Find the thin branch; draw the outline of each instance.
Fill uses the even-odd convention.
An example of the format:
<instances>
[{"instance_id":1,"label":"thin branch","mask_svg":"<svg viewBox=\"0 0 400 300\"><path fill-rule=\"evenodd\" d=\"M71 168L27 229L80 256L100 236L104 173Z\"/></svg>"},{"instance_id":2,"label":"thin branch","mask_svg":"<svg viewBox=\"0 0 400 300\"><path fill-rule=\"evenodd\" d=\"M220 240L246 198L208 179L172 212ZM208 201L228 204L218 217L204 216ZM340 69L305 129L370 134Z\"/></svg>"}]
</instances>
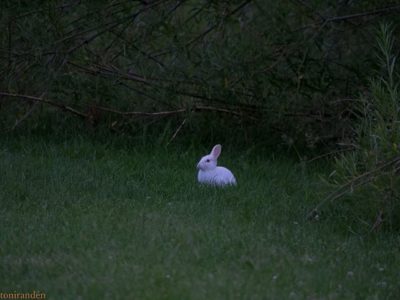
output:
<instances>
[{"instance_id":1,"label":"thin branch","mask_svg":"<svg viewBox=\"0 0 400 300\"><path fill-rule=\"evenodd\" d=\"M219 25L218 23L211 26L206 30L196 37L190 41L185 45L187 47L191 45L199 40L203 38L207 35ZM237 7L226 15L227 16L224 16L223 20L227 19L229 17L239 11L244 7L248 5L252 0L248 0L244 2Z\"/></svg>"},{"instance_id":2,"label":"thin branch","mask_svg":"<svg viewBox=\"0 0 400 300\"><path fill-rule=\"evenodd\" d=\"M117 3L113 3L107 6L103 7L101 7L95 10L91 10L88 12L84 14L80 15L75 19L68 23L67 26L72 28L71 30L64 33L64 36L69 36L75 32L76 32L84 25L85 27L89 26L88 22L86 21L90 20L93 15L99 16L103 11L109 11L109 10L119 6L127 2L131 2L131 0L126 0L128 1L122 1ZM83 20L83 24L79 24L79 22ZM121 12L121 9L120 9L115 12ZM78 24L76 27L77 22Z\"/></svg>"},{"instance_id":3,"label":"thin branch","mask_svg":"<svg viewBox=\"0 0 400 300\"><path fill-rule=\"evenodd\" d=\"M224 105L229 105L225 99L214 97L209 97L205 95L195 93L167 86L154 82L157 81L163 81L168 82L172 80L167 79L157 78L153 78L141 75L129 73L124 73L115 67L112 66L112 69L106 67L101 65L97 65L93 66L97 69L91 69L77 64L73 62L67 62L71 65L82 70L86 73L93 75L112 76L120 78L118 79L128 80L140 83L145 85L162 89L174 93L178 95L186 96L210 102L218 103ZM256 106L244 103L237 103L235 106L243 110L255 112L265 108L263 107L256 107Z\"/></svg>"},{"instance_id":4,"label":"thin branch","mask_svg":"<svg viewBox=\"0 0 400 300\"><path fill-rule=\"evenodd\" d=\"M158 0L146 6L135 13L135 14L127 16L116 22L112 22L111 25L102 30L81 42L68 50L67 53L70 54L83 46L83 45L88 44L94 40L101 35L112 30L114 28L127 22L129 23L132 19L136 19L139 15L164 2L164 0Z\"/></svg>"},{"instance_id":5,"label":"thin branch","mask_svg":"<svg viewBox=\"0 0 400 300\"><path fill-rule=\"evenodd\" d=\"M106 107L98 106L91 106L95 109L102 111L116 114L126 116L143 116L154 117L174 115L186 112L188 110L185 108L179 109L171 111L149 112L133 111L121 111L119 110Z\"/></svg>"},{"instance_id":6,"label":"thin branch","mask_svg":"<svg viewBox=\"0 0 400 300\"><path fill-rule=\"evenodd\" d=\"M215 107L207 106L203 106L199 105L194 107L194 110L201 111L209 111L220 112L229 114L239 116L243 116L243 114L236 111L231 110L224 108Z\"/></svg>"},{"instance_id":7,"label":"thin branch","mask_svg":"<svg viewBox=\"0 0 400 300\"><path fill-rule=\"evenodd\" d=\"M0 96L2 96L14 98L18 98L25 101L33 101L47 104L51 106L53 106L62 110L67 111L78 116L83 118L87 118L89 116L88 115L73 108L69 106L62 104L49 100L43 99L42 97L38 97L26 95L9 93L5 92L0 92Z\"/></svg>"},{"instance_id":8,"label":"thin branch","mask_svg":"<svg viewBox=\"0 0 400 300\"><path fill-rule=\"evenodd\" d=\"M9 131L13 131L14 130L25 120L31 115L34 110L34 109L39 102L35 101L37 102L34 102L23 116L19 119L17 119L14 125Z\"/></svg>"},{"instance_id":9,"label":"thin branch","mask_svg":"<svg viewBox=\"0 0 400 300\"><path fill-rule=\"evenodd\" d=\"M30 15L45 11L48 8L44 8L35 10L19 15L14 18L14 20L30 16ZM66 8L68 8L72 6L79 5L81 1L79 0L78 0L68 4L64 4L55 8L55 10L62 10Z\"/></svg>"},{"instance_id":10,"label":"thin branch","mask_svg":"<svg viewBox=\"0 0 400 300\"><path fill-rule=\"evenodd\" d=\"M180 131L186 122L187 118L186 120L186 117L176 130L170 140L168 141L167 146L175 139L177 135Z\"/></svg>"},{"instance_id":11,"label":"thin branch","mask_svg":"<svg viewBox=\"0 0 400 300\"><path fill-rule=\"evenodd\" d=\"M152 112L130 111L122 111L115 109L106 107L98 106L92 106L93 108L101 111L108 112L125 116L144 116L153 117L173 115L190 112L191 111L199 112L202 111L210 111L224 113L238 116L242 116L242 114L236 111L223 108L219 107L205 106L197 105L199 106L194 106L190 108L182 108L175 110L168 111Z\"/></svg>"},{"instance_id":12,"label":"thin branch","mask_svg":"<svg viewBox=\"0 0 400 300\"><path fill-rule=\"evenodd\" d=\"M303 6L308 10L311 11L313 15L310 17L313 17L311 18L316 19L314 18L313 14L314 15L317 15L320 20L321 18L322 22L325 21L325 18L310 5L304 1L302 0L292 0L292 2L296 2Z\"/></svg>"},{"instance_id":13,"label":"thin branch","mask_svg":"<svg viewBox=\"0 0 400 300\"><path fill-rule=\"evenodd\" d=\"M328 18L324 21L320 22L322 23L327 22L327 23L332 22L338 22L347 20L352 19L368 16L383 14L389 13L389 14L393 13L400 12L400 5L396 5L394 6L388 7L366 12L358 13L349 15L339 16Z\"/></svg>"},{"instance_id":14,"label":"thin branch","mask_svg":"<svg viewBox=\"0 0 400 300\"><path fill-rule=\"evenodd\" d=\"M319 26L320 29L329 23L347 21L353 19L359 18L376 15L391 14L400 12L400 5L396 5L388 7L374 10L359 13L341 16L338 16L327 18L319 22L309 24L293 31L298 31L317 26Z\"/></svg>"},{"instance_id":15,"label":"thin branch","mask_svg":"<svg viewBox=\"0 0 400 300\"><path fill-rule=\"evenodd\" d=\"M197 36L185 44L185 47L188 47L195 43L206 36L216 28L217 28L220 23L216 23L208 28ZM224 16L223 20L227 19L227 18L241 10L244 7L251 2L253 1L251 0L247 0L241 4L236 8L230 12L225 16ZM152 54L153 57L158 57L171 53L171 49L160 52ZM201 9L197 12L199 12L203 9ZM198 13L194 14L195 15Z\"/></svg>"}]
</instances>

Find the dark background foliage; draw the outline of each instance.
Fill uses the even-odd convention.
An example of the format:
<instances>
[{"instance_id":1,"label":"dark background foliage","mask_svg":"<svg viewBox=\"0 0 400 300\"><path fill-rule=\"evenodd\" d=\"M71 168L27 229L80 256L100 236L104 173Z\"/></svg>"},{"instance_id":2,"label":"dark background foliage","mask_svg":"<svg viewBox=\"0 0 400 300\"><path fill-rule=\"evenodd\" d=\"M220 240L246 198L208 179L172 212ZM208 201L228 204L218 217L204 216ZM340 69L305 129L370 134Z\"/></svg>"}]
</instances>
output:
<instances>
[{"instance_id":1,"label":"dark background foliage","mask_svg":"<svg viewBox=\"0 0 400 300\"><path fill-rule=\"evenodd\" d=\"M0 88L1 113L0 124L2 131L19 130L23 131L65 129L74 125L84 130L103 129L117 134L134 135L158 135L163 144L186 137L205 142L217 140L264 144L283 144L301 149L318 149L349 143L352 137L351 125L356 97L368 92L368 80L378 71L374 53L374 31L381 21L399 22L400 5L390 1L199 1L156 0L150 1L72 1L2 1L0 5L0 65L1 69Z\"/></svg>"}]
</instances>

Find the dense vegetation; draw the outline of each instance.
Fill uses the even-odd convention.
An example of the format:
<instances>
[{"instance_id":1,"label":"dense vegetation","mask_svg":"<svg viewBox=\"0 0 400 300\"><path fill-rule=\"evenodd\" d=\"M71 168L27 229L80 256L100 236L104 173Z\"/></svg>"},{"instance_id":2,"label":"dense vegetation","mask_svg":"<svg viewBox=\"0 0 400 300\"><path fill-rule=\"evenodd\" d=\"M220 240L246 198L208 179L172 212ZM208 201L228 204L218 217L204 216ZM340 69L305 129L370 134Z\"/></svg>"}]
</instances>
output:
<instances>
[{"instance_id":1,"label":"dense vegetation","mask_svg":"<svg viewBox=\"0 0 400 300\"><path fill-rule=\"evenodd\" d=\"M197 138L208 142L210 134L251 143L271 143L271 132L276 142L298 147L306 146L310 148L346 141L351 135L351 123L355 100L369 89L369 79L377 70L377 60L375 54L375 31L381 21L397 23L399 6L379 1L352 2L348 1L177 1L160 0L156 1L66 1L1 1L0 63L3 71L1 76L2 108L2 127L8 129L21 126L29 116L32 121L26 128L48 126L44 119L49 111L59 110L56 120L58 126L66 127L68 115L61 116L60 112L70 113L75 119L81 119L97 127L101 124L115 132L141 133L145 130L159 131L167 125L168 139L178 130L179 136L192 135L194 130Z\"/></svg>"}]
</instances>

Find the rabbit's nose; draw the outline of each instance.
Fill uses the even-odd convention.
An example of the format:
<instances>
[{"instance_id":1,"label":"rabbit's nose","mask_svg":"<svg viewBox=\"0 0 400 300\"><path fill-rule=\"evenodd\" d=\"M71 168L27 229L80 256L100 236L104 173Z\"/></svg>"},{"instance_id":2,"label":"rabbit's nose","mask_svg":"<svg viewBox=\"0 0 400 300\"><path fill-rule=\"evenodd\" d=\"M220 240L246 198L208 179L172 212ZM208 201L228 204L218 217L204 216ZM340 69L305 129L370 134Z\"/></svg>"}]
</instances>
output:
<instances>
[{"instance_id":1,"label":"rabbit's nose","mask_svg":"<svg viewBox=\"0 0 400 300\"><path fill-rule=\"evenodd\" d=\"M200 163L198 163L196 167L198 169L200 169Z\"/></svg>"}]
</instances>

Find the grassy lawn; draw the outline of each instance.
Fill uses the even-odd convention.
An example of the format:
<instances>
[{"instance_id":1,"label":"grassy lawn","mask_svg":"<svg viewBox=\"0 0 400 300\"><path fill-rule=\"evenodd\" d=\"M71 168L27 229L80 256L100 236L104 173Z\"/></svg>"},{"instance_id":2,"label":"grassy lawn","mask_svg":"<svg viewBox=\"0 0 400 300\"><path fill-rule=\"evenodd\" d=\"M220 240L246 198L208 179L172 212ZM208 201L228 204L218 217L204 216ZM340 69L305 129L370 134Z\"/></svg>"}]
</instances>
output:
<instances>
[{"instance_id":1,"label":"grassy lawn","mask_svg":"<svg viewBox=\"0 0 400 300\"><path fill-rule=\"evenodd\" d=\"M239 184L236 188L219 189L202 187L196 184L196 162L210 149L161 149L141 146L121 149L77 139L59 143L55 142L11 139L0 142L0 222L0 292L42 291L46 293L48 299L360 299L396 299L400 294L400 238L398 233L359 234L352 230L340 212L332 212L318 222L305 221L306 212L318 201L313 190L319 181L317 170L305 170L295 161L282 157L276 158L270 153L246 153L233 149L224 149L220 161L235 173Z\"/></svg>"}]
</instances>

